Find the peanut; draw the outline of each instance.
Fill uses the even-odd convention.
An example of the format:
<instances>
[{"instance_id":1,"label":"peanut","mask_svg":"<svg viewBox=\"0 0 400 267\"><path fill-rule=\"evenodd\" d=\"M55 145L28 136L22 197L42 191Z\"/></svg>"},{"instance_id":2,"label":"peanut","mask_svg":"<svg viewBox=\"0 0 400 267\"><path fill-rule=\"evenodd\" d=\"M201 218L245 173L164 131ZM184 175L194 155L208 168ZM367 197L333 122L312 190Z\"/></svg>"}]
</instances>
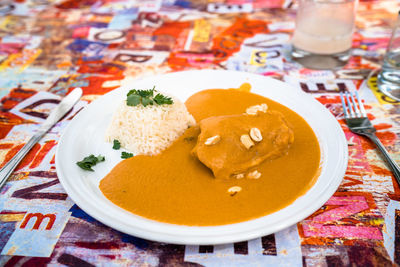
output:
<instances>
[{"instance_id":1,"label":"peanut","mask_svg":"<svg viewBox=\"0 0 400 267\"><path fill-rule=\"evenodd\" d=\"M237 179L241 179L244 178L244 174L242 173L238 174L236 174L233 176Z\"/></svg>"},{"instance_id":2,"label":"peanut","mask_svg":"<svg viewBox=\"0 0 400 267\"><path fill-rule=\"evenodd\" d=\"M267 113L266 112L268 108L267 104L263 103L263 104L251 106L246 109L246 113L249 115L258 115L256 114L260 111L261 112Z\"/></svg>"},{"instance_id":3,"label":"peanut","mask_svg":"<svg viewBox=\"0 0 400 267\"><path fill-rule=\"evenodd\" d=\"M236 195L236 194L242 190L243 189L239 186L232 186L234 187L230 187L228 190L228 193L232 196Z\"/></svg>"},{"instance_id":4,"label":"peanut","mask_svg":"<svg viewBox=\"0 0 400 267\"><path fill-rule=\"evenodd\" d=\"M250 132L250 136L252 140L258 142L262 141L263 138L261 132L258 128L251 128Z\"/></svg>"},{"instance_id":5,"label":"peanut","mask_svg":"<svg viewBox=\"0 0 400 267\"><path fill-rule=\"evenodd\" d=\"M215 135L215 136L209 138L205 141L205 145L212 145L217 144L220 140L221 139L219 135Z\"/></svg>"},{"instance_id":6,"label":"peanut","mask_svg":"<svg viewBox=\"0 0 400 267\"><path fill-rule=\"evenodd\" d=\"M254 142L253 142L248 134L243 134L245 135L241 135L240 138L241 143L247 148L245 149L250 149L253 145L254 147Z\"/></svg>"},{"instance_id":7,"label":"peanut","mask_svg":"<svg viewBox=\"0 0 400 267\"><path fill-rule=\"evenodd\" d=\"M247 175L247 178L252 179L259 179L261 177L261 173L256 170L251 172L250 171Z\"/></svg>"}]
</instances>

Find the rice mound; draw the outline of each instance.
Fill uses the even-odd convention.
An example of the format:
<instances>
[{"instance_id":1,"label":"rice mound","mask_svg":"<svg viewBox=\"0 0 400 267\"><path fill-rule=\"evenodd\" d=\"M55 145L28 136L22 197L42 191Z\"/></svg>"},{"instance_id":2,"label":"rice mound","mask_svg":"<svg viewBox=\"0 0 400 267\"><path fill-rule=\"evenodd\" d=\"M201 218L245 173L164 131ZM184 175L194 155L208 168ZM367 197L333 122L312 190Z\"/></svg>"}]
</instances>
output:
<instances>
[{"instance_id":1,"label":"rice mound","mask_svg":"<svg viewBox=\"0 0 400 267\"><path fill-rule=\"evenodd\" d=\"M159 153L165 149L184 132L187 128L196 124L195 120L192 115L188 112L185 105L179 100L171 96L173 100L173 104L153 105L142 106L141 104L136 106L128 106L125 100L119 105L106 132L106 141L111 143L115 139L121 143L121 147L132 152L136 155L154 155Z\"/></svg>"}]
</instances>

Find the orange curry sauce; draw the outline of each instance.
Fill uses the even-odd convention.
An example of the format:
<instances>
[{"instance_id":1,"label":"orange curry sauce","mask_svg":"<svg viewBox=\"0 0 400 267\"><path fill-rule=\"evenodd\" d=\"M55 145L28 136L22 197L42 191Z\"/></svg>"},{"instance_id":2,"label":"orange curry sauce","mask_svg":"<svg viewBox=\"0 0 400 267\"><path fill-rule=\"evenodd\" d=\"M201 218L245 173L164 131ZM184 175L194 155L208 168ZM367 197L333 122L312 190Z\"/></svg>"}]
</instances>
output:
<instances>
[{"instance_id":1,"label":"orange curry sauce","mask_svg":"<svg viewBox=\"0 0 400 267\"><path fill-rule=\"evenodd\" d=\"M194 226L206 226L230 224L257 218L271 213L283 208L305 193L316 181L320 162L320 151L317 139L311 128L299 115L280 104L259 95L232 89L214 89L199 92L190 97L186 102L188 110L198 122L204 118L219 115L242 114L249 106L266 103L269 110L275 110L281 112L294 131L294 142L291 146L288 153L280 158L264 162L256 168L263 174L259 179L215 179L211 171L190 153L196 143L199 132L198 127L191 127L167 149L157 156L137 156L121 161L100 183L100 189L107 198L115 204L137 215L158 221L175 224ZM233 186L240 186L242 190L232 196L226 191Z\"/></svg>"}]
</instances>

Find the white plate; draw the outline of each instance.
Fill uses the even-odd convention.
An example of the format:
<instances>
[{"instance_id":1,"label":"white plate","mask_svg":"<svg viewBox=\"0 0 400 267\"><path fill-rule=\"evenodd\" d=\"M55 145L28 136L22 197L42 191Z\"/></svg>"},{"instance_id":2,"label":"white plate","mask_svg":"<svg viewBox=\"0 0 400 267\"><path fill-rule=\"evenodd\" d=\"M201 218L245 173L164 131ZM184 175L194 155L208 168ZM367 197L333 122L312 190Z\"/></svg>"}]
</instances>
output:
<instances>
[{"instance_id":1,"label":"white plate","mask_svg":"<svg viewBox=\"0 0 400 267\"><path fill-rule=\"evenodd\" d=\"M336 190L340 184L346 170L348 157L347 144L343 131L336 120L326 108L307 94L280 81L262 76L243 72L207 70L174 73L147 78L132 82L97 99L77 115L67 127L58 144L56 155L56 165L58 177L65 190L78 206L90 215L105 224L122 232L143 238L158 241L179 244L219 244L247 240L269 234L281 230L298 222L310 215L324 204ZM265 96L290 108L304 118L312 128L319 141L322 157L321 164L322 168L320 176L312 188L290 205L272 214L256 219L240 223L220 226L196 227L176 225L158 222L135 215L120 208L105 198L99 189L99 182L120 160L120 152L111 149L111 145L104 142L104 134L116 107L130 89L136 88L140 89L156 87L161 90L172 94L184 101L193 94L203 89L239 87L243 82L249 82L252 87L252 92ZM95 166L95 172L82 171L75 163L91 154L106 156L106 161Z\"/></svg>"}]
</instances>

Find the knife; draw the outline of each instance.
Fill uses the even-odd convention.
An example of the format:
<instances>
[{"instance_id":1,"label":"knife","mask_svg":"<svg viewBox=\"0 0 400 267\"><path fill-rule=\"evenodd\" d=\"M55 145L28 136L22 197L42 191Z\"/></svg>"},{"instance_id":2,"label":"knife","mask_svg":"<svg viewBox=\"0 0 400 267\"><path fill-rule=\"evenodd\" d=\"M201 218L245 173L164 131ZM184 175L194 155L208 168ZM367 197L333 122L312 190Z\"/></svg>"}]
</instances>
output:
<instances>
[{"instance_id":1,"label":"knife","mask_svg":"<svg viewBox=\"0 0 400 267\"><path fill-rule=\"evenodd\" d=\"M6 182L8 178L20 162L30 150L47 132L49 130L75 105L82 95L82 88L76 88L64 98L50 114L45 121L33 136L29 140L16 154L0 171L0 190Z\"/></svg>"}]
</instances>

